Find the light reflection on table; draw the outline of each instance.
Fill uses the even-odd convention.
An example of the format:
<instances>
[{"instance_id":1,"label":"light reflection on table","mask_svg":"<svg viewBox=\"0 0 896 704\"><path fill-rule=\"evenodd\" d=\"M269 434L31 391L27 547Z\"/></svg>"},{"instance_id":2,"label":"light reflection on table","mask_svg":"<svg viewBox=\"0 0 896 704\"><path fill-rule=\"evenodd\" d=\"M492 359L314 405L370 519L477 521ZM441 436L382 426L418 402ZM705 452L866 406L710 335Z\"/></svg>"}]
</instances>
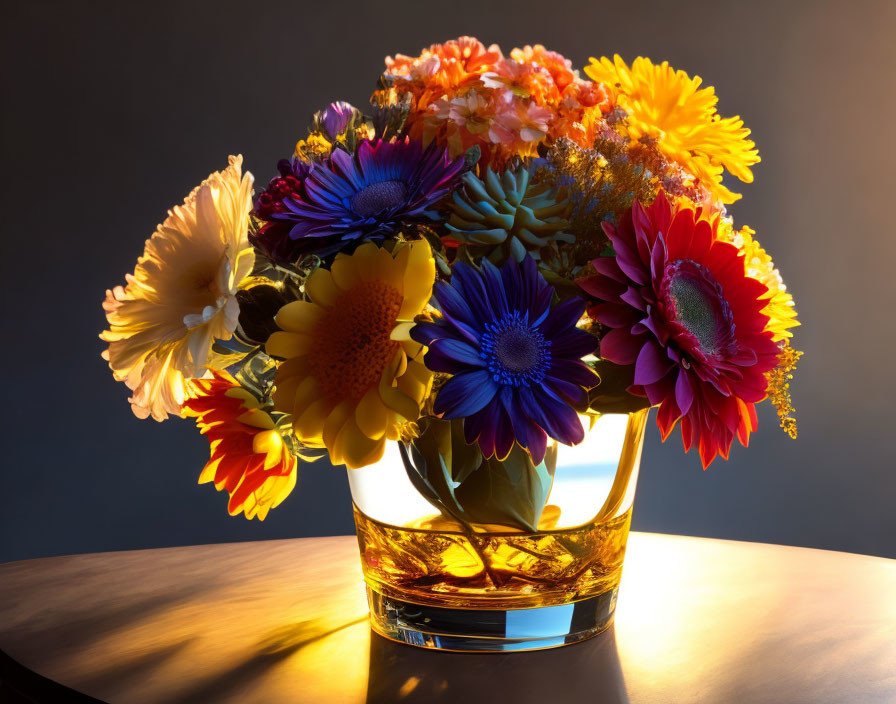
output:
<instances>
[{"instance_id":1,"label":"light reflection on table","mask_svg":"<svg viewBox=\"0 0 896 704\"><path fill-rule=\"evenodd\" d=\"M55 558L0 565L0 647L18 662L51 679L109 702L326 702L540 702L871 702L896 701L896 561L805 549L633 533L627 556L615 628L583 644L535 653L482 655L435 653L392 643L369 633L355 538L343 537L195 547Z\"/></svg>"}]
</instances>

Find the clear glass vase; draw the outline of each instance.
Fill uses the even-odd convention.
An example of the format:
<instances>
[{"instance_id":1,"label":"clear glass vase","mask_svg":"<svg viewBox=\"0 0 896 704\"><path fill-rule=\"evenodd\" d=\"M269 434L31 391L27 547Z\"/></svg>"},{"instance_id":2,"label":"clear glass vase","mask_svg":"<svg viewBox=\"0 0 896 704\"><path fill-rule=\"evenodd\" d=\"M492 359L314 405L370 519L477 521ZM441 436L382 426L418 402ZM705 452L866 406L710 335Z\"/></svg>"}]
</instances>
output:
<instances>
[{"instance_id":1,"label":"clear glass vase","mask_svg":"<svg viewBox=\"0 0 896 704\"><path fill-rule=\"evenodd\" d=\"M628 414L611 414L582 419L587 429L585 440L575 447L549 444L544 462L538 467L491 461L457 476L444 440L437 458L443 481L424 476L421 482L420 455L412 447L389 443L384 459L375 465L348 472L373 630L390 639L428 648L458 651L517 651L554 647L583 640L603 631L612 622L630 522L647 414L647 409ZM454 464L463 448L455 445Z\"/></svg>"}]
</instances>

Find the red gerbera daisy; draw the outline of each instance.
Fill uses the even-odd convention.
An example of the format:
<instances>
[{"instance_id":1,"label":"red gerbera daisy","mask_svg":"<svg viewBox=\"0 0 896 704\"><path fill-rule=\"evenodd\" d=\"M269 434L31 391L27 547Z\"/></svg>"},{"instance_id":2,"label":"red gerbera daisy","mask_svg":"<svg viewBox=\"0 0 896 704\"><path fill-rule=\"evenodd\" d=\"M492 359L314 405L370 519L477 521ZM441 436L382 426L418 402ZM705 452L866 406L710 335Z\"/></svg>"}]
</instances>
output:
<instances>
[{"instance_id":1,"label":"red gerbera daisy","mask_svg":"<svg viewBox=\"0 0 896 704\"><path fill-rule=\"evenodd\" d=\"M259 407L258 401L227 372L212 370L213 378L203 379L189 379L188 384L189 397L184 403L184 417L195 417L197 425L209 439L211 455L200 476L199 483L214 481L217 490L226 490L229 494L228 511L232 516L242 511L248 519L256 517L263 521L270 509L280 504L295 487L297 461L285 444L270 415Z\"/></svg>"},{"instance_id":2,"label":"red gerbera daisy","mask_svg":"<svg viewBox=\"0 0 896 704\"><path fill-rule=\"evenodd\" d=\"M775 367L779 350L766 326L769 318L760 312L766 304L766 286L746 275L743 257L733 245L716 240L712 226L689 209L674 209L663 192L647 209L638 202L620 218L618 226L603 224L615 252L615 257L600 257L592 262L597 274L578 281L583 290L598 300L590 306L590 315L609 329L600 342L600 354L605 360L622 365L634 365L634 383L629 392L647 397L652 405L659 405L657 421L665 441L680 418L685 451L697 446L704 469L719 455L727 459L734 436L746 447L750 432L757 429L755 403L766 398L767 372Z\"/></svg>"}]
</instances>

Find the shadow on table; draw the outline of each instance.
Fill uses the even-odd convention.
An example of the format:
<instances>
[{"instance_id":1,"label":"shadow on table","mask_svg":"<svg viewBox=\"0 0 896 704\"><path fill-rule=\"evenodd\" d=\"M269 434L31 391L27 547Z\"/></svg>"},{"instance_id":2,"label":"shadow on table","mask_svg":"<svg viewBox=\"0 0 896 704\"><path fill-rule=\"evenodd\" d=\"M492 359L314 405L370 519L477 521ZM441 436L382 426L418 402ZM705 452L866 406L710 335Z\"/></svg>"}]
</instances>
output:
<instances>
[{"instance_id":1,"label":"shadow on table","mask_svg":"<svg viewBox=\"0 0 896 704\"><path fill-rule=\"evenodd\" d=\"M625 704L629 702L616 645L615 632L612 627L604 633L583 643L542 651L505 654L471 654L435 652L393 642L371 632L367 704L424 704L472 704L502 702L552 704L587 702L595 704Z\"/></svg>"},{"instance_id":2,"label":"shadow on table","mask_svg":"<svg viewBox=\"0 0 896 704\"><path fill-rule=\"evenodd\" d=\"M193 704L224 699L233 693L250 688L261 679L275 666L283 662L305 647L359 623L366 621L365 617L348 621L335 627L327 625L322 620L314 619L287 625L269 634L257 646L254 650L249 652L243 661L214 676L204 680L171 700L169 704Z\"/></svg>"}]
</instances>

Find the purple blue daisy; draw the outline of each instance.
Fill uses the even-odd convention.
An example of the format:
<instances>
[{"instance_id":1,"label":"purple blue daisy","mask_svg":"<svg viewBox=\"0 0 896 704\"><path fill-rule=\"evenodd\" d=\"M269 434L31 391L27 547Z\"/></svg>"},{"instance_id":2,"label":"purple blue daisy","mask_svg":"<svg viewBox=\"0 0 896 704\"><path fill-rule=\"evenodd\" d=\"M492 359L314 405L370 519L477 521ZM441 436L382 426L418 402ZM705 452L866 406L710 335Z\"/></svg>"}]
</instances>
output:
<instances>
[{"instance_id":1,"label":"purple blue daisy","mask_svg":"<svg viewBox=\"0 0 896 704\"><path fill-rule=\"evenodd\" d=\"M287 236L296 245L290 250L295 253L313 252L324 257L357 240L376 240L398 231L405 225L439 219L434 207L456 188L465 166L463 156L451 161L446 151L434 143L425 149L419 142L406 140L394 142L379 140L362 142L354 156L337 147L326 161L313 166L302 180L301 191L282 200L284 208L270 216L273 221L290 224Z\"/></svg>"},{"instance_id":2,"label":"purple blue daisy","mask_svg":"<svg viewBox=\"0 0 896 704\"><path fill-rule=\"evenodd\" d=\"M543 461L548 437L565 444L578 444L585 435L576 410L587 405L587 389L597 384L599 378L581 358L594 352L599 343L596 337L575 327L586 306L578 297L551 307L553 290L538 271L534 259L526 255L520 264L511 258L499 269L484 259L479 270L459 262L453 266L451 282L436 284L434 294L443 315L433 321L419 321L410 333L414 340L429 347L424 363L430 370L452 375L435 397L434 412L446 419L463 418L466 442L478 442L485 456L507 457L515 442L529 451L535 463Z\"/></svg>"}]
</instances>

